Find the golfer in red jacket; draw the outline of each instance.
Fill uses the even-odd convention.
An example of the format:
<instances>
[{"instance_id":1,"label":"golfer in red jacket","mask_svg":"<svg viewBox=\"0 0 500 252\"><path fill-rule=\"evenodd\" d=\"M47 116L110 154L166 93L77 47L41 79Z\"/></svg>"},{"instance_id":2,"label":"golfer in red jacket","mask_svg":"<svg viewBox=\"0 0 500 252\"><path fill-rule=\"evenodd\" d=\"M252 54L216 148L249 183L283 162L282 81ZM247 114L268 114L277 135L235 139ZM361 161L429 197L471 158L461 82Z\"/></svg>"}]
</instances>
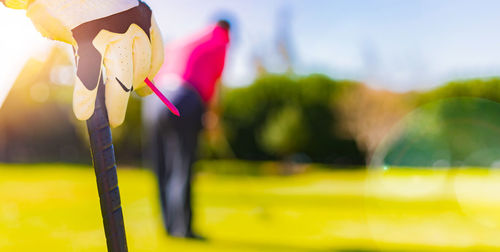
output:
<instances>
[{"instance_id":1,"label":"golfer in red jacket","mask_svg":"<svg viewBox=\"0 0 500 252\"><path fill-rule=\"evenodd\" d=\"M214 96L215 90L224 68L226 55L230 39L229 33L230 25L227 21L220 21L187 38L173 43L166 47L164 65L155 79L155 83L158 87L180 111L181 116L177 117L171 112L157 99L146 99L144 110L145 121L150 137L150 150L152 154L153 164L158 177L164 225L170 235L178 237L197 238L192 229L191 189L192 167L196 159L196 153L199 133L202 128L202 117L208 104Z\"/></svg>"}]
</instances>

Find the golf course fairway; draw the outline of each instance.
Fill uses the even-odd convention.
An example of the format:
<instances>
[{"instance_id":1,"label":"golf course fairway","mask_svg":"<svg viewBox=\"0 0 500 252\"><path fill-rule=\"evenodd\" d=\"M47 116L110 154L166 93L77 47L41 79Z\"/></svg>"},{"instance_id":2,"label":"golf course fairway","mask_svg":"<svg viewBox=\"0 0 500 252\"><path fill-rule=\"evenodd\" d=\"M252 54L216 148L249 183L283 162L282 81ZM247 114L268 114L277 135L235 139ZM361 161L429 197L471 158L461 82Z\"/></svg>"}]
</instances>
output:
<instances>
[{"instance_id":1,"label":"golf course fairway","mask_svg":"<svg viewBox=\"0 0 500 252\"><path fill-rule=\"evenodd\" d=\"M286 176L274 174L258 175L212 172L207 168L198 173L195 179L194 200L194 227L207 241L189 241L167 237L162 228L155 178L149 170L119 169L119 180L130 251L468 251L491 251L500 247L500 171L481 169L450 169L430 170L411 168L380 170L374 174L363 169L335 171L311 166L305 172ZM0 251L105 251L106 247L93 171L91 167L64 164L10 165L0 165ZM218 162L210 162L213 167Z\"/></svg>"}]
</instances>

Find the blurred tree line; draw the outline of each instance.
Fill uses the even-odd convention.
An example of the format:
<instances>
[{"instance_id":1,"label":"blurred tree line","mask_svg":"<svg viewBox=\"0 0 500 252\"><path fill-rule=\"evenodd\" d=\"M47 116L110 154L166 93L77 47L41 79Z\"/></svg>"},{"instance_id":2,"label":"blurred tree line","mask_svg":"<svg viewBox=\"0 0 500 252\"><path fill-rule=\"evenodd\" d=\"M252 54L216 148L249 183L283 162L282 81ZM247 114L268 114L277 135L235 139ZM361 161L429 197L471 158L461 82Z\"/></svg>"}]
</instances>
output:
<instances>
[{"instance_id":1,"label":"blurred tree line","mask_svg":"<svg viewBox=\"0 0 500 252\"><path fill-rule=\"evenodd\" d=\"M201 134L200 155L206 159L277 160L295 162L313 162L342 165L363 165L383 138L400 119L416 108L426 103L449 97L478 97L500 102L500 79L455 81L436 89L423 92L395 93L388 91L370 89L365 84L344 80L334 80L323 75L297 76L292 74L282 75L265 74L249 86L238 88L223 88L219 105L216 110L210 110L204 120L207 129ZM67 162L90 163L85 123L75 120L71 110L73 73L72 58L61 48L55 47L45 60L31 60L27 62L3 106L0 110L0 162ZM141 100L134 96L130 101L125 125L113 131L119 164L142 164L142 143Z\"/></svg>"},{"instance_id":2,"label":"blurred tree line","mask_svg":"<svg viewBox=\"0 0 500 252\"><path fill-rule=\"evenodd\" d=\"M80 143L76 128L73 125L73 120L70 116L71 106L67 106L71 100L71 86L56 85L57 80L56 71L64 66L71 66L71 60L65 52L60 47L54 47L47 57L45 61L32 58L26 63L3 105L0 111L0 162L48 162L53 161L68 162L80 160L80 154L86 150L85 146Z\"/></svg>"},{"instance_id":3,"label":"blurred tree line","mask_svg":"<svg viewBox=\"0 0 500 252\"><path fill-rule=\"evenodd\" d=\"M321 75L314 75L303 77L293 77L281 75L266 75L257 80L251 85L247 87L226 90L222 97L222 121L228 141L236 158L254 160L288 160L298 162L315 162L339 164L360 165L364 163L364 154L357 146L355 140L349 135L340 133L339 122L341 118L334 110L338 105L339 98L343 96L358 84L350 81L336 81Z\"/></svg>"},{"instance_id":4,"label":"blurred tree line","mask_svg":"<svg viewBox=\"0 0 500 252\"><path fill-rule=\"evenodd\" d=\"M74 73L73 59L67 51L62 47L55 46L43 60L32 58L24 65L7 98L0 109L0 162L18 162L22 163L41 162L62 162L91 163L86 127L84 122L77 121L72 112L72 104ZM125 126L115 130L114 134L119 157L125 163L138 163L141 157L140 106L140 99L131 99L129 106L129 120Z\"/></svg>"}]
</instances>

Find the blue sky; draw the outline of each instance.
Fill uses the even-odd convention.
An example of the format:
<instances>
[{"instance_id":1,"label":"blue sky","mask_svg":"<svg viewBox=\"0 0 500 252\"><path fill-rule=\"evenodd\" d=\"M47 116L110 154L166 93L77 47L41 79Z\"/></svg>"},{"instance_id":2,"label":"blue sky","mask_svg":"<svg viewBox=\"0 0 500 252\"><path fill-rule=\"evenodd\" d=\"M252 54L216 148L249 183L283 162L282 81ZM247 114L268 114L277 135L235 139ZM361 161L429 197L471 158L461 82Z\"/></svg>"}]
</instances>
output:
<instances>
[{"instance_id":1,"label":"blue sky","mask_svg":"<svg viewBox=\"0 0 500 252\"><path fill-rule=\"evenodd\" d=\"M254 55L264 57L271 71L280 72L284 69L274 57L276 36L279 32L278 13L288 10L290 17L289 30L295 70L299 75L317 72L327 74L334 78L345 78L363 81L373 87L402 91L435 87L453 79L500 76L500 1L490 0L467 1L461 0L411 0L241 0L147 0L155 12L166 42L185 36L205 26L222 13L229 13L237 19L237 31L224 77L225 83L231 86L241 86L251 83L255 76ZM0 103L12 81L27 58L40 53L54 43L41 38L21 11L0 8L0 69Z\"/></svg>"},{"instance_id":2,"label":"blue sky","mask_svg":"<svg viewBox=\"0 0 500 252\"><path fill-rule=\"evenodd\" d=\"M252 58L256 53L265 54L272 49L272 45L276 38L277 15L283 8L288 8L291 14L290 31L296 71L301 74L321 72L336 78L351 78L367 82L371 86L401 91L430 88L452 79L461 78L486 77L500 75L500 1L489 0L467 1L444 0L438 1L358 0L198 0L153 0L149 2L155 9L167 41L192 32L210 21L222 11L232 12L238 21L238 35L230 56L230 67L226 70L225 81L231 85L243 85L250 82L254 74Z\"/></svg>"}]
</instances>

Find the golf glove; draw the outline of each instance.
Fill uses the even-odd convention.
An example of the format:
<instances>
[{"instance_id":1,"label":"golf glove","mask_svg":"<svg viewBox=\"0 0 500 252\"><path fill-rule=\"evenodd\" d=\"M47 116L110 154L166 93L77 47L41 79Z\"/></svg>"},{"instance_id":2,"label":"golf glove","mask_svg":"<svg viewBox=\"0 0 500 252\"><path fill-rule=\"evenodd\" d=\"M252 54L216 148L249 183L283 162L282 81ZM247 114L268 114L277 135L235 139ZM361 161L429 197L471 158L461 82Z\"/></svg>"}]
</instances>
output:
<instances>
[{"instance_id":1,"label":"golf glove","mask_svg":"<svg viewBox=\"0 0 500 252\"><path fill-rule=\"evenodd\" d=\"M141 96L149 95L152 91L143 83L146 78L152 79L160 69L163 62L163 43L159 29L153 17L151 9L143 2L136 0L0 0L8 7L27 10L27 15L33 22L36 28L43 36L71 44L75 51L77 70L77 76L74 90L73 107L76 117L80 120L87 120L94 114L95 102L101 78L105 78L105 99L110 125L115 128L124 122L129 96L134 89Z\"/></svg>"}]
</instances>

